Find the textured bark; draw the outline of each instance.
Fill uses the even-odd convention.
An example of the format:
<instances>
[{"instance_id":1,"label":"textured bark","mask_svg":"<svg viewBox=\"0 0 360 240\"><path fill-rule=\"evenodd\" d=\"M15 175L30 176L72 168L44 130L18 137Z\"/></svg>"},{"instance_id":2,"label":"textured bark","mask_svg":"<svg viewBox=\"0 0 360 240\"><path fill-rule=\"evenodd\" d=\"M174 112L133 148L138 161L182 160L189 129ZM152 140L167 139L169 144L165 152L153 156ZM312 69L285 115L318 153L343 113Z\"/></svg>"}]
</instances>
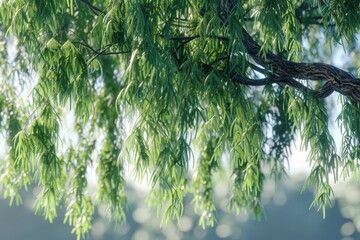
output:
<instances>
[{"instance_id":1,"label":"textured bark","mask_svg":"<svg viewBox=\"0 0 360 240\"><path fill-rule=\"evenodd\" d=\"M232 76L232 80L237 83L248 85L258 86L268 84L279 83L286 84L307 93L312 92L316 97L323 98L330 96L335 91L350 98L352 101L360 102L360 79L355 77L349 73L334 66L322 63L300 63L284 60L280 57L272 52L268 52L265 54L260 53L261 47L248 33L244 28L243 31L243 43L248 53L256 64L249 63L249 66L254 70L260 72L267 77L263 79L252 79L239 74L235 74ZM319 90L315 90L299 82L299 80L318 81L324 82Z\"/></svg>"}]
</instances>

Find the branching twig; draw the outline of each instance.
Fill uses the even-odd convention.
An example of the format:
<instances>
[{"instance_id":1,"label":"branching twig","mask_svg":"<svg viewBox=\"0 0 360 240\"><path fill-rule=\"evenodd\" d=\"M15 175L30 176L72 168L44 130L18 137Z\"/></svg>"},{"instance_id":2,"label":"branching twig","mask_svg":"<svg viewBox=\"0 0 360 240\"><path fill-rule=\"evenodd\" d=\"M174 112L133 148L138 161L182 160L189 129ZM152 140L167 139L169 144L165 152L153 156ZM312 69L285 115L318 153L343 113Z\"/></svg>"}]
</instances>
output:
<instances>
[{"instance_id":1,"label":"branching twig","mask_svg":"<svg viewBox=\"0 0 360 240\"><path fill-rule=\"evenodd\" d=\"M111 46L112 45L107 45L102 48L95 50L97 49L95 49L85 42L78 41L74 41L71 43L79 44L91 50L93 54L98 56L101 55L115 55L131 53L131 51L122 51L106 52Z\"/></svg>"},{"instance_id":2,"label":"branching twig","mask_svg":"<svg viewBox=\"0 0 360 240\"><path fill-rule=\"evenodd\" d=\"M101 12L101 14L105 14L105 12L97 7L93 5L87 0L79 0L82 2L87 5L90 10L96 15L99 15Z\"/></svg>"},{"instance_id":3,"label":"branching twig","mask_svg":"<svg viewBox=\"0 0 360 240\"><path fill-rule=\"evenodd\" d=\"M94 59L95 59L99 56L114 55L119 55L124 54L131 53L131 51L121 51L107 52L107 51L112 45L109 44L97 50L84 41L74 41L71 43L79 44L85 47L91 51L92 55L88 60L89 65Z\"/></svg>"}]
</instances>

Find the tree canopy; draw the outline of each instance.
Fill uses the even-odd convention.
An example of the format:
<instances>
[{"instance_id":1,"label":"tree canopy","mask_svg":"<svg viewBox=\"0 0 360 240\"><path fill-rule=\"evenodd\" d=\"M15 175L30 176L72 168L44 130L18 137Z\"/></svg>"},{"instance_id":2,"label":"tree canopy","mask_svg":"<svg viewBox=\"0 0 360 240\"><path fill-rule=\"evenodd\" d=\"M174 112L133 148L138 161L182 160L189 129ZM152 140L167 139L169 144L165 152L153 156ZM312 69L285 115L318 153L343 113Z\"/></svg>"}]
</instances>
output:
<instances>
[{"instance_id":1,"label":"tree canopy","mask_svg":"<svg viewBox=\"0 0 360 240\"><path fill-rule=\"evenodd\" d=\"M124 175L132 171L135 180L145 179L151 187L147 200L167 219L178 219L183 211L183 198L188 194L193 196L195 210L202 214L200 223L205 226L214 224L215 209L212 190L214 175L224 172L233 188L228 204L233 211L249 210L256 216L261 215L261 197L264 180L286 175L286 167L296 135L300 136L302 149L309 151L308 160L312 168L307 183L315 187L316 195L312 205L323 208L332 201L331 178L347 177L358 173L360 129L360 79L356 78L360 54L356 39L360 26L360 3L356 0L260 0L188 0L184 1L172 0L66 0L9 0L0 2L0 128L6 154L0 157L0 180L4 196L21 203L20 190L35 183L42 187L36 207L50 222L56 215L57 206L66 206L66 220L80 238L90 229L95 206L106 205L111 217L124 221L127 202ZM344 71L332 65L331 56L336 46L342 46L346 51L349 61L344 61ZM89 193L87 172L96 167L97 195ZM341 142L338 150L330 130L335 123L341 128ZM74 116L72 128L65 125L69 116ZM340 110L337 116L331 117L334 106Z\"/></svg>"}]
</instances>

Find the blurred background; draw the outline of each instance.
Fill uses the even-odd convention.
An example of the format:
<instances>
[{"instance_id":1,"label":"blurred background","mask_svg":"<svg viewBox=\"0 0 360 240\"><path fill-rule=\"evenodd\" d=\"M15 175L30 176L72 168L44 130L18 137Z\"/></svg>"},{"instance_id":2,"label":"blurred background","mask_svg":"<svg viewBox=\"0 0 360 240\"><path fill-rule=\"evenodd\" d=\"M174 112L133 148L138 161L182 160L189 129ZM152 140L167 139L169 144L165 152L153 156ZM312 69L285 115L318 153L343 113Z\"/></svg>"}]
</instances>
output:
<instances>
[{"instance_id":1,"label":"blurred background","mask_svg":"<svg viewBox=\"0 0 360 240\"><path fill-rule=\"evenodd\" d=\"M94 240L106 240L123 239L138 240L169 239L173 240L184 239L194 240L199 239L233 239L256 240L262 239L293 240L317 240L321 239L334 240L351 240L360 239L360 192L359 184L354 182L337 183L334 187L336 197L332 208L327 208L325 220L321 212L309 207L314 197L310 188L302 191L305 175L299 174L276 183L272 181L266 182L263 196L264 216L261 221L254 220L249 214L242 213L237 215L228 211L228 199L229 189L225 182L218 181L214 189L217 208L217 222L214 227L205 230L198 226L199 217L193 210L193 206L189 197L186 202L184 216L180 219L180 223L166 224L161 225L161 216L156 216L155 210L147 206L145 202L146 191L138 186L128 185L128 194L130 207L128 211L126 224L110 224L103 209L97 209L93 224L93 228L87 237ZM14 205L9 207L9 200L0 199L0 240L15 240L32 239L43 240L47 239L58 240L76 239L69 226L63 223L64 211L59 211L58 216L53 223L46 222L42 216L35 214L33 208L38 188L35 187L23 193L23 204L19 206Z\"/></svg>"}]
</instances>

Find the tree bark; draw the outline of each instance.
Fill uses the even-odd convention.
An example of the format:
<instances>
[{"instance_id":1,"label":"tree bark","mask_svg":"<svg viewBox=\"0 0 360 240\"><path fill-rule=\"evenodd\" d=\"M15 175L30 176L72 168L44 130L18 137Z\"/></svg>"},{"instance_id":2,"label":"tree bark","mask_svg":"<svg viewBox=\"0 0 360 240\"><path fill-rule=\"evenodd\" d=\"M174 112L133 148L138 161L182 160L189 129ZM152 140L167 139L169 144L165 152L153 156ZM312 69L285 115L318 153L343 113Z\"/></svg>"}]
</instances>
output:
<instances>
[{"instance_id":1,"label":"tree bark","mask_svg":"<svg viewBox=\"0 0 360 240\"><path fill-rule=\"evenodd\" d=\"M316 97L323 98L330 96L334 91L346 96L353 101L360 103L360 79L355 77L349 73L334 66L322 63L311 63L295 62L284 60L280 57L272 52L268 52L264 54L260 52L261 47L250 35L245 29L242 29L243 37L243 43L249 55L258 66L250 63L249 65L252 69L265 75L267 78L259 79L252 79L237 73L232 76L232 80L237 83L256 86L268 84L279 83L285 84L305 92L313 92ZM316 81L325 82L319 90L315 90L299 82L299 80Z\"/></svg>"}]
</instances>

